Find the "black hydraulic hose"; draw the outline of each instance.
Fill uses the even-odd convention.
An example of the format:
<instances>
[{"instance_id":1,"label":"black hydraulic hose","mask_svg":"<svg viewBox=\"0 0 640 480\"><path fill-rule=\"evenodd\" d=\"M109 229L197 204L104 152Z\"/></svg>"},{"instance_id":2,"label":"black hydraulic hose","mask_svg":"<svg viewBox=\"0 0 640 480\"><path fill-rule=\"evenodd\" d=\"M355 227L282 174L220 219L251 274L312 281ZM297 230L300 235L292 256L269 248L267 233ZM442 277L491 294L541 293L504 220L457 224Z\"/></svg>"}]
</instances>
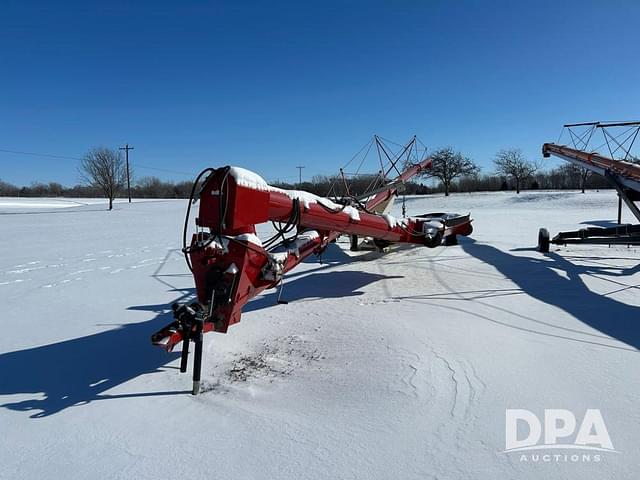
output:
<instances>
[{"instance_id":1,"label":"black hydraulic hose","mask_svg":"<svg viewBox=\"0 0 640 480\"><path fill-rule=\"evenodd\" d=\"M292 211L284 227L278 225L273 221L271 222L277 233L267 240L264 244L265 248L270 248L278 238L282 238L283 242L289 242L295 240L297 233L294 237L287 239L284 235L290 232L299 225L300 216L299 209L300 202L298 198L292 200Z\"/></svg>"},{"instance_id":2,"label":"black hydraulic hose","mask_svg":"<svg viewBox=\"0 0 640 480\"><path fill-rule=\"evenodd\" d=\"M182 251L185 257L186 262L190 271L193 272L193 269L190 260L188 256L187 239L188 224L190 216L191 207L195 193L197 187L201 178L207 173L212 172L216 169L209 167L200 172L197 176L193 184L190 195L186 213L183 231L182 246Z\"/></svg>"}]
</instances>

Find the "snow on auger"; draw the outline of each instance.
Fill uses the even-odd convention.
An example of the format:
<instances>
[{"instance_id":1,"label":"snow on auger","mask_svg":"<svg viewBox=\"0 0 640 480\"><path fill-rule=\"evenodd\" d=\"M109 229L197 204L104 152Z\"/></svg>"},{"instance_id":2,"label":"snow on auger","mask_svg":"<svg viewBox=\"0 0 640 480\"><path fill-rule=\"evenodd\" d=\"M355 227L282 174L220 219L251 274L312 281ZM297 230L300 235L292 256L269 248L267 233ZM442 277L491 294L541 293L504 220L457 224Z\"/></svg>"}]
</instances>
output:
<instances>
[{"instance_id":1,"label":"snow on auger","mask_svg":"<svg viewBox=\"0 0 640 480\"><path fill-rule=\"evenodd\" d=\"M194 183L183 232L184 253L195 280L197 301L187 305L173 304L174 321L152 336L152 342L170 351L179 343L183 342L180 371L186 372L190 341L195 343L193 375L193 395L198 394L200 386L203 340L203 334L212 331L225 333L231 325L239 322L244 305L263 290L276 287L283 281L283 276L312 254L319 254L341 234L372 237L379 247L397 243L411 243L433 248L444 242L451 245L457 235L469 235L472 231L470 215L437 213L398 219L385 212L403 183L430 166L430 159L424 159L404 170L395 178L370 191L366 197L323 198L304 191L285 190L271 186L256 173L237 167L208 168L201 172ZM191 204L199 199L196 231L187 247L186 240ZM256 235L256 225L272 221L277 233L263 243ZM388 157L393 167L380 172L384 178L395 168L403 154ZM402 152L414 146L415 137Z\"/></svg>"},{"instance_id":2,"label":"snow on auger","mask_svg":"<svg viewBox=\"0 0 640 480\"><path fill-rule=\"evenodd\" d=\"M621 224L622 201L640 223L640 211L634 202L640 201L640 170L639 159L632 154L632 149L640 131L640 122L588 122L586 123L567 124L563 126L569 133L572 146L545 143L542 148L543 157L556 156L577 166L584 171L591 172L604 177L618 191L618 226L608 227L591 227L572 231L560 232L552 238L546 228L540 228L538 236L538 250L544 253L549 252L550 244L564 245L569 244L640 245L640 224ZM590 143L597 131L601 132L605 142L597 147L591 148ZM606 146L609 152L609 158L596 151Z\"/></svg>"}]
</instances>

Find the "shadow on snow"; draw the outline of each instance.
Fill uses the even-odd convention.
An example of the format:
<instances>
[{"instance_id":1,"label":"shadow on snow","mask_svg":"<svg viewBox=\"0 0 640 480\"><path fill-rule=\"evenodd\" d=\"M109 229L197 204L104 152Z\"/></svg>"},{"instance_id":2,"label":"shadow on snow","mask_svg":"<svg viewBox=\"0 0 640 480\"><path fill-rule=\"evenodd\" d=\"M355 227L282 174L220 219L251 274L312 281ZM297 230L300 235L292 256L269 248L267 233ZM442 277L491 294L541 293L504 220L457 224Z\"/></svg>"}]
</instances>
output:
<instances>
[{"instance_id":1,"label":"shadow on snow","mask_svg":"<svg viewBox=\"0 0 640 480\"><path fill-rule=\"evenodd\" d=\"M117 328L91 335L48 345L8 353L0 354L0 395L23 394L42 394L44 397L2 404L4 408L20 411L33 411L32 418L44 417L76 405L86 404L95 400L126 397L163 395L181 392L162 392L110 395L102 393L140 375L159 371L180 354L174 353L169 354L151 345L149 339L151 334L172 320L172 313L160 313L153 320L132 324L122 325Z\"/></svg>"},{"instance_id":2,"label":"shadow on snow","mask_svg":"<svg viewBox=\"0 0 640 480\"><path fill-rule=\"evenodd\" d=\"M622 303L606 295L591 291L580 276L597 274L600 278L605 277L619 287L615 292L638 287L620 282L617 278L629 276L640 271L640 264L630 268L622 269L618 266L598 263L585 266L576 265L562 256L552 252L538 257L526 257L509 254L489 245L478 243L471 239L461 239L460 245L467 253L496 268L499 272L512 281L525 293L538 300L561 309L587 325L636 349L640 349L640 307ZM562 270L566 275L566 279L551 269ZM545 257L553 259L550 263Z\"/></svg>"},{"instance_id":3,"label":"shadow on snow","mask_svg":"<svg viewBox=\"0 0 640 480\"><path fill-rule=\"evenodd\" d=\"M104 392L139 376L172 368L166 365L179 357L179 352L167 353L163 350L150 344L150 335L173 320L170 304L153 304L128 307L128 309L155 312L154 319L138 323L121 325L117 328L84 337L64 341L48 345L0 354L0 395L29 394L43 396L0 405L10 410L34 412L30 418L42 418L59 412L69 407L86 404L98 400L133 397L155 396L188 393L184 391L128 393L111 395ZM310 271L286 275L284 298L293 301L314 297L331 298L362 294L357 290L368 284L389 277L357 271L323 272L323 270L353 259L334 245L329 248L324 256L325 263ZM257 298L246 306L245 312L254 311L276 303L277 291L273 291ZM194 289L176 289L167 280L168 275L159 275L160 267L152 276L162 284L182 294L176 301L188 301L193 297ZM369 253L358 258L366 259Z\"/></svg>"}]
</instances>

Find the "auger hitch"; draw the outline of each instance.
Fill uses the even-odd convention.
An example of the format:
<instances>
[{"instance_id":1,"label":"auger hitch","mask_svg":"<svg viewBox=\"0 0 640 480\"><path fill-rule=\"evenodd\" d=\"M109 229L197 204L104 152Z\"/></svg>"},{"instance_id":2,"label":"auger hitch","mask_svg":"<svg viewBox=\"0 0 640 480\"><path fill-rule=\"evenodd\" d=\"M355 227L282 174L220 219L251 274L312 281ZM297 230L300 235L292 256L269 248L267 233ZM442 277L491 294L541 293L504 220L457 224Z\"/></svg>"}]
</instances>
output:
<instances>
[{"instance_id":1,"label":"auger hitch","mask_svg":"<svg viewBox=\"0 0 640 480\"><path fill-rule=\"evenodd\" d=\"M168 351L172 351L176 343L182 342L182 347L180 363L180 372L184 374L187 370L190 343L195 342L193 366L193 387L192 391L193 395L197 395L200 390L204 327L207 320L205 311L197 301L190 304L182 304L174 303L172 306L174 322L152 335L152 342L156 345L163 346Z\"/></svg>"},{"instance_id":2,"label":"auger hitch","mask_svg":"<svg viewBox=\"0 0 640 480\"><path fill-rule=\"evenodd\" d=\"M193 381L192 394L197 395L200 389L202 358L203 338L203 327L205 320L201 306L197 302L190 305L180 305L176 303L172 305L173 313L181 328L183 339L183 345L181 355L180 372L184 374L187 370L189 347L191 340L195 343L193 367Z\"/></svg>"}]
</instances>

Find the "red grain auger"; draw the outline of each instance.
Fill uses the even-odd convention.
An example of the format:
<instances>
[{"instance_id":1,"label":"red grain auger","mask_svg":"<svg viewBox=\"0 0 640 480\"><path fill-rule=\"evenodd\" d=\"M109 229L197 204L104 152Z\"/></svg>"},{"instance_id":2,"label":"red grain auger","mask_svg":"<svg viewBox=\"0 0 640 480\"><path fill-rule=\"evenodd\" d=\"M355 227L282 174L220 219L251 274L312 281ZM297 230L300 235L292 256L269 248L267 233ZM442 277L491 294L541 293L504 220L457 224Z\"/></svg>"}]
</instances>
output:
<instances>
[{"instance_id":1,"label":"red grain auger","mask_svg":"<svg viewBox=\"0 0 640 480\"><path fill-rule=\"evenodd\" d=\"M195 281L197 300L190 304L173 305L175 321L152 336L152 342L170 351L179 343L183 342L180 371L186 372L190 340L195 343L193 380L193 394L199 393L201 370L203 333L212 331L225 333L231 325L239 322L244 305L265 289L277 287L285 275L311 254L320 254L329 244L342 234L372 238L379 248L395 243L410 243L434 248L444 242L453 244L457 235L469 235L472 231L470 215L436 213L400 219L384 213L403 183L430 166L431 161L426 159L402 171L395 179L386 182L365 198L359 197L332 199L317 196L303 191L285 190L271 186L257 174L245 169L229 166L205 169L196 179L189 205L199 199L199 210L195 221L197 229L187 246L186 241L190 211L185 219L184 252ZM256 235L256 225L272 221L277 233L264 243Z\"/></svg>"},{"instance_id":2,"label":"red grain auger","mask_svg":"<svg viewBox=\"0 0 640 480\"><path fill-rule=\"evenodd\" d=\"M639 223L640 221L640 210L636 204L640 199L640 160L631 152L640 133L640 121L628 121L626 122L592 122L569 124L562 126L569 132L571 145L561 145L553 143L545 143L542 148L543 157L555 156L575 165L584 172L596 174L605 178L618 193L618 205L617 226L605 227L590 227L572 231L560 232L552 238L546 228L540 228L538 236L538 249L545 254L550 251L550 245L584 244L617 245L640 245L640 224L622 224L622 207L623 201ZM604 143L594 148L591 146L591 142L597 132L601 132ZM598 152L606 146L609 157Z\"/></svg>"}]
</instances>

